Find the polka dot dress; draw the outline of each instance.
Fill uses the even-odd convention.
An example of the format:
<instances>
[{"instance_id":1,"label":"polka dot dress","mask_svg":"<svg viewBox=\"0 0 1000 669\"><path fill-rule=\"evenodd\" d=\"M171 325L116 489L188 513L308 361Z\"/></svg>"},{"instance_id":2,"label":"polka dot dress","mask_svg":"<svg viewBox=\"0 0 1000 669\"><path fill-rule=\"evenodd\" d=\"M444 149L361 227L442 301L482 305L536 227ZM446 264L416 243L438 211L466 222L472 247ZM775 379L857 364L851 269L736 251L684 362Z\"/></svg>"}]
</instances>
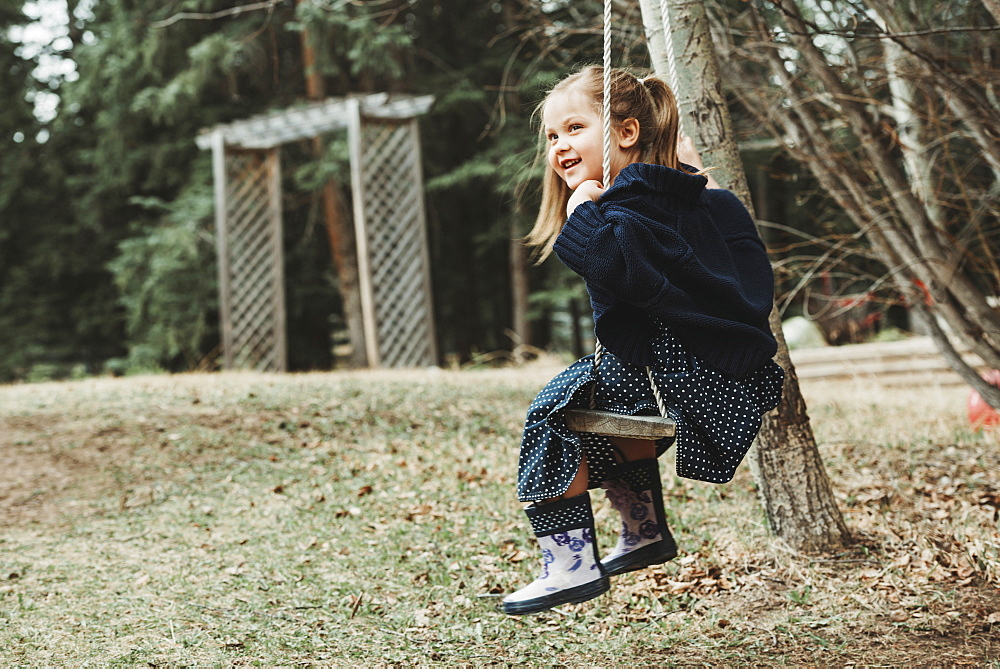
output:
<instances>
[{"instance_id":1,"label":"polka dot dress","mask_svg":"<svg viewBox=\"0 0 1000 669\"><path fill-rule=\"evenodd\" d=\"M739 381L709 367L690 354L665 326L651 344L659 364L653 367L654 378L676 427L676 469L678 476L720 484L730 480L760 429L763 414L777 406L785 373L772 361ZM568 489L586 453L589 472L589 488L598 488L615 462L608 437L573 432L566 426L563 411L568 408L584 408L589 404L590 386L597 379L596 408L629 415L658 413L645 368L629 366L605 349L597 377L593 368L593 354L580 359L549 382L528 409L519 457L518 496L522 502L558 497ZM667 438L657 441L657 455L661 455L674 440Z\"/></svg>"}]
</instances>

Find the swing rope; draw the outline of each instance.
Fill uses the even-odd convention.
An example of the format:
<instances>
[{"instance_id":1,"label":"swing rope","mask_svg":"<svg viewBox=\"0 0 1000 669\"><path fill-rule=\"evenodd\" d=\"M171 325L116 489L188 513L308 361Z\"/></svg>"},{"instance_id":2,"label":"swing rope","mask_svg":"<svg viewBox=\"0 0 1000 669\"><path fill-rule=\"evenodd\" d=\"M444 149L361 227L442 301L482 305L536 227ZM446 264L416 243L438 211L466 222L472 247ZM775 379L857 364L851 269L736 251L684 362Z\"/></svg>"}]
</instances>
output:
<instances>
[{"instance_id":1,"label":"swing rope","mask_svg":"<svg viewBox=\"0 0 1000 669\"><path fill-rule=\"evenodd\" d=\"M611 32L612 4L611 0L604 0L603 33L603 90L602 109L603 129L602 184L605 189L610 186L610 162L611 128L611 47L612 36Z\"/></svg>"},{"instance_id":2,"label":"swing rope","mask_svg":"<svg viewBox=\"0 0 1000 669\"><path fill-rule=\"evenodd\" d=\"M676 60L674 51L672 29L670 15L667 0L659 0L660 14L661 22L663 26L665 47L667 58L668 72L670 80L670 86L675 95L679 89L679 76L677 71ZM682 114L678 113L678 124L679 128L683 132Z\"/></svg>"},{"instance_id":3,"label":"swing rope","mask_svg":"<svg viewBox=\"0 0 1000 669\"><path fill-rule=\"evenodd\" d=\"M606 188L610 186L611 119L611 36L612 0L604 0L603 31L603 92L602 108L603 126L602 185ZM669 18L666 8L665 0L659 0L667 37L671 82L672 87L676 90L677 76L672 47L672 39L669 32ZM666 404L655 382L651 366L646 366L645 370L661 417L669 418ZM597 378L604 349L602 343L595 336L594 373ZM590 392L589 405L592 410L596 407L596 381Z\"/></svg>"}]
</instances>

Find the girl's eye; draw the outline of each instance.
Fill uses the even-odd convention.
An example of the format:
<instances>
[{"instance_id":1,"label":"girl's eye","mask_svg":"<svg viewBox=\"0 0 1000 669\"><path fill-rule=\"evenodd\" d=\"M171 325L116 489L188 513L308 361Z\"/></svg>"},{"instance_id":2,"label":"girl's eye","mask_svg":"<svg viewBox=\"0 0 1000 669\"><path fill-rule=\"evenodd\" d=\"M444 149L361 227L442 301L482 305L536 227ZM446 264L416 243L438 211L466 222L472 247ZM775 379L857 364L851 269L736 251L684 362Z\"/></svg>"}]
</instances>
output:
<instances>
[{"instance_id":1,"label":"girl's eye","mask_svg":"<svg viewBox=\"0 0 1000 669\"><path fill-rule=\"evenodd\" d=\"M573 124L568 128L572 131L576 131L579 130L583 128L582 124Z\"/></svg>"},{"instance_id":2,"label":"girl's eye","mask_svg":"<svg viewBox=\"0 0 1000 669\"><path fill-rule=\"evenodd\" d=\"M555 141L558 139L558 135L554 133L549 133L547 137L548 141Z\"/></svg>"}]
</instances>

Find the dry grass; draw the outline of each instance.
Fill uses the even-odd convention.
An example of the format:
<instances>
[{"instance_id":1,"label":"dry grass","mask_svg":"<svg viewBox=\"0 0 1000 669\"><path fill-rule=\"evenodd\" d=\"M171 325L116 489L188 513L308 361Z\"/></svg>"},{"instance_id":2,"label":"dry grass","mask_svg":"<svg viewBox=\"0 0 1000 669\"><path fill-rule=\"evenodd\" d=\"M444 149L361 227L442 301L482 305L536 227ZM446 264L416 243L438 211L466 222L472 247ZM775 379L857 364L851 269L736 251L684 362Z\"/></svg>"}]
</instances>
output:
<instances>
[{"instance_id":1,"label":"dry grass","mask_svg":"<svg viewBox=\"0 0 1000 669\"><path fill-rule=\"evenodd\" d=\"M994 437L968 431L961 388L882 389L870 383L813 384L804 388L830 477L858 544L842 555L797 555L768 534L746 467L730 485L718 487L665 476L665 496L682 554L673 564L617 578L612 592L596 600L527 618L508 618L495 610L496 597L534 576L534 550L513 494L519 428L526 405L553 368L502 371L288 375L187 375L0 387L0 665L313 665L514 664L603 666L700 664L997 666L1000 649L1000 447ZM612 542L614 520L603 504L598 513L605 543Z\"/></svg>"}]
</instances>

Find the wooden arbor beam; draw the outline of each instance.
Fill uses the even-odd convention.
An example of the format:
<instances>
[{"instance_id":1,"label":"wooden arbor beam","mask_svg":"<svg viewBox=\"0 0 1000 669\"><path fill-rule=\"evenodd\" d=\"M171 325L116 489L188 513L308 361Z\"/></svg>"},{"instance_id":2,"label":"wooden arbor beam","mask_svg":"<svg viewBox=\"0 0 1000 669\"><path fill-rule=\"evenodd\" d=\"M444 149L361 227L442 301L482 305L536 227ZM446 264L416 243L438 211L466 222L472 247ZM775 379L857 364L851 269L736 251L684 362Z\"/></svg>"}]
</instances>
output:
<instances>
[{"instance_id":1,"label":"wooden arbor beam","mask_svg":"<svg viewBox=\"0 0 1000 669\"><path fill-rule=\"evenodd\" d=\"M221 132L226 147L250 149L263 149L275 147L282 144L348 128L353 115L354 105L358 105L362 116L369 119L408 120L426 113L433 102L433 96L394 96L384 93L351 97L334 97L276 112L264 114L203 130L195 140L200 149L207 150L212 147L212 132Z\"/></svg>"}]
</instances>

